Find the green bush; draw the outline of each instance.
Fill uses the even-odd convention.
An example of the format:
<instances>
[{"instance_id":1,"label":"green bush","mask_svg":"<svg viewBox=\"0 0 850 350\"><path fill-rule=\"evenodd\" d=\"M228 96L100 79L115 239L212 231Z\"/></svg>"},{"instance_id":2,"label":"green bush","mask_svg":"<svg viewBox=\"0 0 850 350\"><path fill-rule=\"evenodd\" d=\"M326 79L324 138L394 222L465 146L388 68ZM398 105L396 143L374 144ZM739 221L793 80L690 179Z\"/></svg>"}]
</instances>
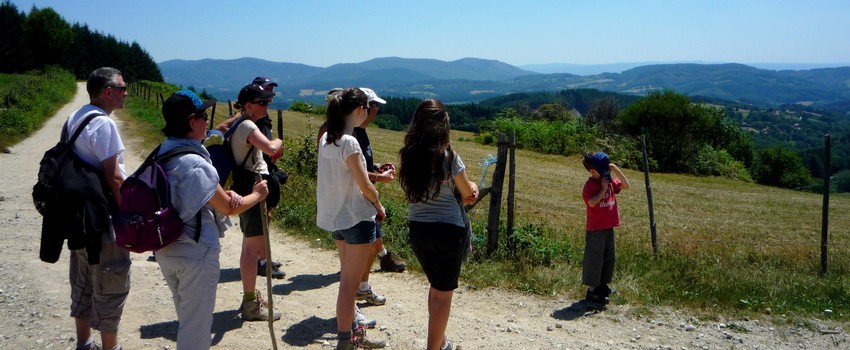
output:
<instances>
[{"instance_id":1,"label":"green bush","mask_svg":"<svg viewBox=\"0 0 850 350\"><path fill-rule=\"evenodd\" d=\"M385 129L391 130L400 131L404 130L404 127L398 119L398 118L392 115L378 115L373 123L376 126L380 128Z\"/></svg>"},{"instance_id":2,"label":"green bush","mask_svg":"<svg viewBox=\"0 0 850 350\"><path fill-rule=\"evenodd\" d=\"M811 182L811 177L804 165L800 156L793 151L780 147L774 147L759 151L754 162L752 170L752 177L757 183L766 185L775 186L793 189L803 189L808 188Z\"/></svg>"},{"instance_id":3,"label":"green bush","mask_svg":"<svg viewBox=\"0 0 850 350\"><path fill-rule=\"evenodd\" d=\"M12 81L12 85L4 89L3 103L5 108L0 111L0 147L6 147L14 144L27 137L33 132L42 126L61 106L70 101L76 91L76 82L73 75L69 72L57 67L51 66L41 71L34 71L24 75L20 75Z\"/></svg>"},{"instance_id":4,"label":"green bush","mask_svg":"<svg viewBox=\"0 0 850 350\"><path fill-rule=\"evenodd\" d=\"M586 150L599 148L597 140L603 137L599 128L575 120L559 121L541 120L529 120L518 116L509 109L495 119L482 123L478 141L483 144L496 144L498 133L510 134L515 131L517 145L521 148L552 154L568 155L581 153Z\"/></svg>"},{"instance_id":5,"label":"green bush","mask_svg":"<svg viewBox=\"0 0 850 350\"><path fill-rule=\"evenodd\" d=\"M705 144L697 153L691 162L688 163L688 172L698 175L702 175L719 176L747 181L752 181L749 173L742 162L736 160L724 150L715 150L712 146Z\"/></svg>"}]
</instances>

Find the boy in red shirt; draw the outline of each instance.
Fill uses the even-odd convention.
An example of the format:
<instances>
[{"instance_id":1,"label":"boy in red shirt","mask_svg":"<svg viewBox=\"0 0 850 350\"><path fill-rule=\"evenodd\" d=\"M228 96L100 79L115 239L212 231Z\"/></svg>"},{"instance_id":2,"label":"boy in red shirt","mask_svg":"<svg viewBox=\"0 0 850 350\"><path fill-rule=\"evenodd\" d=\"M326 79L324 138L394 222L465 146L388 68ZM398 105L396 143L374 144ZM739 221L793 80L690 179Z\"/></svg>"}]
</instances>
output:
<instances>
[{"instance_id":1,"label":"boy in red shirt","mask_svg":"<svg viewBox=\"0 0 850 350\"><path fill-rule=\"evenodd\" d=\"M583 164L591 175L585 183L582 194L587 209L586 234L585 238L586 243L582 267L583 265L582 283L589 286L586 296L586 300L604 305L609 301L608 297L612 291L608 284L612 281L615 261L615 240L613 228L620 225L620 215L615 195L621 191L629 188L629 181L615 163L611 163L605 152L586 153L583 158ZM612 172L617 176L616 180L610 176Z\"/></svg>"}]
</instances>

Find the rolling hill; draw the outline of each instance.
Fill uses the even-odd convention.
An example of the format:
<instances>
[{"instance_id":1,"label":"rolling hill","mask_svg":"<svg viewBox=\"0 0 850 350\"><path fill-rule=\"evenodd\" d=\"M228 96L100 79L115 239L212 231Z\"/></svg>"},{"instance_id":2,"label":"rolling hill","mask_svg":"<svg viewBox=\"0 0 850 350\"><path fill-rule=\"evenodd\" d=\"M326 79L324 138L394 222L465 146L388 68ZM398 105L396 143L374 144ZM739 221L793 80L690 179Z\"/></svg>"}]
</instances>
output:
<instances>
[{"instance_id":1,"label":"rolling hill","mask_svg":"<svg viewBox=\"0 0 850 350\"><path fill-rule=\"evenodd\" d=\"M545 91L585 88L640 95L649 91L667 88L692 96L704 96L763 107L767 107L799 103L834 111L849 112L843 108L850 105L850 67L809 69L805 70L776 70L762 69L740 64L699 64L691 63L646 65L632 68L619 73L605 73L593 75L579 75L562 73L544 74L531 72L499 61L474 58L466 58L449 62L432 59L411 59L395 57L384 57L358 63L342 63L323 68L301 64L274 62L251 58L228 60L207 59L194 61L176 60L161 62L159 66L167 82L206 90L220 100L235 99L237 89L257 75L267 76L281 84L278 89L282 94L276 103L286 105L296 100L320 102L329 88L344 86L368 86L377 90L381 95L403 97L436 97L450 103L479 101L516 92Z\"/></svg>"}]
</instances>

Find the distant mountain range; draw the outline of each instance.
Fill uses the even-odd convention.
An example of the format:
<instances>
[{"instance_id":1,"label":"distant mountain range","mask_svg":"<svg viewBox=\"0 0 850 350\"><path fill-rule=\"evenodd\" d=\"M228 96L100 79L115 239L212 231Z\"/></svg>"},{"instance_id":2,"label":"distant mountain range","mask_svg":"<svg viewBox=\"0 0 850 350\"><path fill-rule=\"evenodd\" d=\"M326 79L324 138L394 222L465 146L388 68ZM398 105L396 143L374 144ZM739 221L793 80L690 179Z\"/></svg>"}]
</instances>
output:
<instances>
[{"instance_id":1,"label":"distant mountain range","mask_svg":"<svg viewBox=\"0 0 850 350\"><path fill-rule=\"evenodd\" d=\"M516 92L547 91L581 88L590 88L627 94L644 94L649 91L667 88L692 96L703 96L759 106L774 106L785 104L799 103L825 109L846 108L850 103L850 67L791 70L762 69L740 64L698 64L694 63L654 64L631 67L627 64L609 65L610 73L584 75L561 73L542 74L532 70L546 71L543 66L525 66L520 68L499 61L474 58L466 58L449 62L431 59L414 59L387 57L356 63L338 64L324 68L292 63L274 62L253 58L244 58L228 60L208 59L191 61L172 60L159 63L160 70L168 83L205 90L220 100L235 99L239 88L257 76L266 76L279 83L282 94L276 101L287 105L296 100L322 101L326 92L333 87L364 86L373 88L382 96L439 98L446 102L472 102Z\"/></svg>"}]
</instances>

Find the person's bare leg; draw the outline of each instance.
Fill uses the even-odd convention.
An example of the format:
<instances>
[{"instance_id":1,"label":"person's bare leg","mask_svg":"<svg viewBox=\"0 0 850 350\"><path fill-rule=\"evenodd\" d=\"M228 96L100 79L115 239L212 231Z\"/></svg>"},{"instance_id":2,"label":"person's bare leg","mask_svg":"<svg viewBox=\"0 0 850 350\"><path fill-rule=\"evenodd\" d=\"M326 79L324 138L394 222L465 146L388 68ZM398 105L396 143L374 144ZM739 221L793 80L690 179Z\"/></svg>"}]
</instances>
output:
<instances>
[{"instance_id":1,"label":"person's bare leg","mask_svg":"<svg viewBox=\"0 0 850 350\"><path fill-rule=\"evenodd\" d=\"M78 318L75 318L75 326L77 339L82 340L88 340L91 336L91 329L90 320Z\"/></svg>"},{"instance_id":2,"label":"person's bare leg","mask_svg":"<svg viewBox=\"0 0 850 350\"><path fill-rule=\"evenodd\" d=\"M344 240L334 240L335 243L338 251L338 256L340 264L340 271L342 271L342 268L345 255L345 249L346 245Z\"/></svg>"},{"instance_id":3,"label":"person's bare leg","mask_svg":"<svg viewBox=\"0 0 850 350\"><path fill-rule=\"evenodd\" d=\"M260 255L260 251L264 249L264 236L260 236L248 237L243 238L242 250L240 258L240 272L243 288L243 292L248 292L256 290L257 268L257 262Z\"/></svg>"},{"instance_id":4,"label":"person's bare leg","mask_svg":"<svg viewBox=\"0 0 850 350\"><path fill-rule=\"evenodd\" d=\"M345 244L344 251L340 250L340 256L343 258L340 279L340 283L336 307L338 330L340 332L346 332L351 330L351 326L355 316L355 296L363 269L369 255L373 255L371 244Z\"/></svg>"},{"instance_id":5,"label":"person's bare leg","mask_svg":"<svg viewBox=\"0 0 850 350\"><path fill-rule=\"evenodd\" d=\"M429 317L428 324L427 350L439 350L443 345L445 338L445 334L450 313L453 295L453 291L439 291L432 287L429 289L428 302Z\"/></svg>"},{"instance_id":6,"label":"person's bare leg","mask_svg":"<svg viewBox=\"0 0 850 350\"><path fill-rule=\"evenodd\" d=\"M383 248L383 242L382 237L376 239L376 241L371 244L372 249L372 253L369 257L362 275L360 282L368 282L370 273L378 252L380 252Z\"/></svg>"},{"instance_id":7,"label":"person's bare leg","mask_svg":"<svg viewBox=\"0 0 850 350\"><path fill-rule=\"evenodd\" d=\"M101 335L102 343L102 348L105 349L111 349L118 345L117 332L103 333L102 331Z\"/></svg>"}]
</instances>

